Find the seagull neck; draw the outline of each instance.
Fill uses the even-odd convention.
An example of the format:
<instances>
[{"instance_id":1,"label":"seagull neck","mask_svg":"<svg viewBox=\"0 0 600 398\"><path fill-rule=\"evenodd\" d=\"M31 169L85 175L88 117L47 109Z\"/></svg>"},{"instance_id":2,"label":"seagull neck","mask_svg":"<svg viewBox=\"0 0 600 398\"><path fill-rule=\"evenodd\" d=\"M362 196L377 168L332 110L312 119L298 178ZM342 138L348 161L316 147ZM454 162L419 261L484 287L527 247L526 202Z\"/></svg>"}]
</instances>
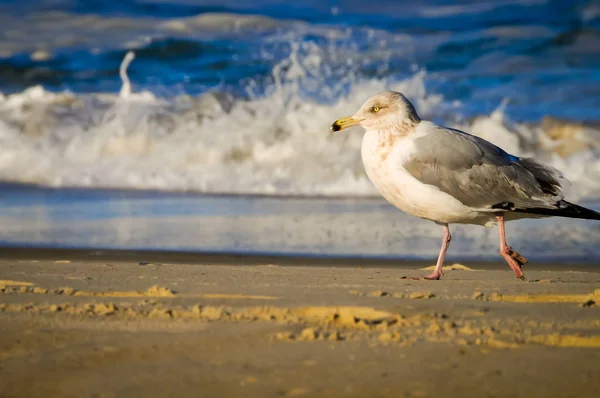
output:
<instances>
[{"instance_id":1,"label":"seagull neck","mask_svg":"<svg viewBox=\"0 0 600 398\"><path fill-rule=\"evenodd\" d=\"M385 139L387 140L392 139L396 139L404 137L410 134L417 127L418 123L411 120L407 120L395 125L389 125L384 128L377 128L378 135L381 139Z\"/></svg>"}]
</instances>

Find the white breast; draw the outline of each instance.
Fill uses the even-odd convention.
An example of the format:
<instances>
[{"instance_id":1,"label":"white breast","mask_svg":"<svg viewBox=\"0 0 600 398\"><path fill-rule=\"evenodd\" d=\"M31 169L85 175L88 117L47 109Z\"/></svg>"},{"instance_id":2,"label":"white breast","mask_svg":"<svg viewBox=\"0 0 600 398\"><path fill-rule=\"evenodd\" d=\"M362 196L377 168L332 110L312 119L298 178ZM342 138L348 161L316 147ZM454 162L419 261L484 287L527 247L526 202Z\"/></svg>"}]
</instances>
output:
<instances>
[{"instance_id":1,"label":"white breast","mask_svg":"<svg viewBox=\"0 0 600 398\"><path fill-rule=\"evenodd\" d=\"M368 176L384 198L393 205L403 211L414 216L441 223L471 223L480 224L486 222L478 220L481 214L464 205L453 197L441 191L437 187L421 183L406 171L403 165L414 155L415 147L413 140L417 137L413 134L403 137L391 137L380 131L367 131L363 138L361 152L363 163Z\"/></svg>"}]
</instances>

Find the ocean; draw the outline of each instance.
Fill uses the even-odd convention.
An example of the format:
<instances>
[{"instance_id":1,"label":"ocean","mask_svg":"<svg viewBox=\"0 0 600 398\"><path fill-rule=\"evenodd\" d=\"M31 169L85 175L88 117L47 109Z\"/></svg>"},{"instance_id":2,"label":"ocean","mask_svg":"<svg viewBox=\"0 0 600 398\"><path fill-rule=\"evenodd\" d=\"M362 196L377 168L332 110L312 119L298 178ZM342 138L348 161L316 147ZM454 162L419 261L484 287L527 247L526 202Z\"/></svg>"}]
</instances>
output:
<instances>
[{"instance_id":1,"label":"ocean","mask_svg":"<svg viewBox=\"0 0 600 398\"><path fill-rule=\"evenodd\" d=\"M360 158L360 129L331 135L328 128L335 119L353 113L368 96L387 89L402 91L414 104L422 117L487 138L517 156L532 156L561 170L570 181L569 199L593 205L600 200L600 2L541 0L455 1L281 1L127 0L121 1L7 0L0 2L0 231L2 245L288 253L315 255L432 256L437 252L442 230L431 223L406 217L382 201L365 175ZM598 259L599 227L584 221L545 220L515 222L515 238L541 258L562 255ZM496 256L496 231L475 227L456 227L468 242L451 250L456 256ZM194 235L190 220L197 220L198 236Z\"/></svg>"}]
</instances>

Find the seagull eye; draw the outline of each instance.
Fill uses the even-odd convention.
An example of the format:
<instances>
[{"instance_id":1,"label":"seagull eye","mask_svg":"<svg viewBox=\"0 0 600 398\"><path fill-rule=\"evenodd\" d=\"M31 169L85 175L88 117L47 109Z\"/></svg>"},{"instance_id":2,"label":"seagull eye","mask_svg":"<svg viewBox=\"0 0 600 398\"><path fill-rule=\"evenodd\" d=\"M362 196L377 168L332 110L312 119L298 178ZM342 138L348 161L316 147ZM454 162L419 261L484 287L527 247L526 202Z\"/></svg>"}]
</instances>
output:
<instances>
[{"instance_id":1,"label":"seagull eye","mask_svg":"<svg viewBox=\"0 0 600 398\"><path fill-rule=\"evenodd\" d=\"M375 113L379 111L380 109L381 108L377 106L373 106L371 109L371 111Z\"/></svg>"}]
</instances>

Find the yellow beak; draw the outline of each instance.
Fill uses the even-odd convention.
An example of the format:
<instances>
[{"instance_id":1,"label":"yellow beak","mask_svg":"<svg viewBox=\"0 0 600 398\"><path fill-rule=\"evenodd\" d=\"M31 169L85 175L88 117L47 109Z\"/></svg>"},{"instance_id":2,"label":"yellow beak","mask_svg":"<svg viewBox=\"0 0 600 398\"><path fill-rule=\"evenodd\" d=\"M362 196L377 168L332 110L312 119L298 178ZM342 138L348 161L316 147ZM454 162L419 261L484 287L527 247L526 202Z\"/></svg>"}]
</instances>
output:
<instances>
[{"instance_id":1,"label":"yellow beak","mask_svg":"<svg viewBox=\"0 0 600 398\"><path fill-rule=\"evenodd\" d=\"M332 124L331 129L332 132L336 132L344 129L347 128L359 125L362 120L354 119L353 117L349 116L350 117L345 117L337 120Z\"/></svg>"}]
</instances>

